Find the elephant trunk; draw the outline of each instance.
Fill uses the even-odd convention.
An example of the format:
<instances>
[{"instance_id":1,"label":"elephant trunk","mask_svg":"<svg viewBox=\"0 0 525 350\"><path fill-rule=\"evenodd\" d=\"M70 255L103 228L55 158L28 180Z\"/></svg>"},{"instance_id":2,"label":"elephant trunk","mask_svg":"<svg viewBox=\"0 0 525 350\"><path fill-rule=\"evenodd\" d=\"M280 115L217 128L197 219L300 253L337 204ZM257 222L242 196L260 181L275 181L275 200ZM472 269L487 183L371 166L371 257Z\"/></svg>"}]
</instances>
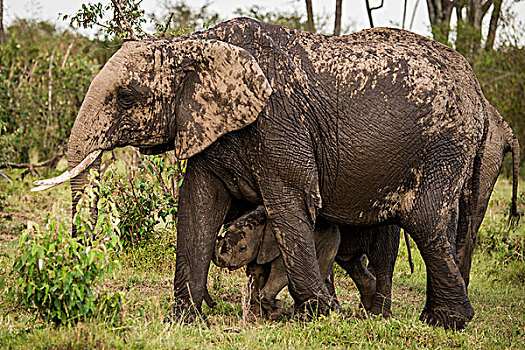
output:
<instances>
[{"instance_id":1,"label":"elephant trunk","mask_svg":"<svg viewBox=\"0 0 525 350\"><path fill-rule=\"evenodd\" d=\"M74 219L77 212L77 205L79 201L85 185L88 184L88 177L91 169L99 171L100 167L101 157L100 155L87 169L80 174L74 178L70 180L71 185L72 201L72 220ZM79 162L68 160L68 167L71 169L75 167ZM92 211L93 222L96 222L98 215L97 211L95 207ZM73 220L72 231L73 238L77 235L75 221Z\"/></svg>"},{"instance_id":2,"label":"elephant trunk","mask_svg":"<svg viewBox=\"0 0 525 350\"><path fill-rule=\"evenodd\" d=\"M505 123L507 130L508 138L507 142L508 142L511 149L513 160L513 178L512 197L511 208L510 212L509 221L511 225L516 224L520 220L520 215L517 210L518 185L519 171L520 152L520 148L517 136L515 134L507 123Z\"/></svg>"},{"instance_id":3,"label":"elephant trunk","mask_svg":"<svg viewBox=\"0 0 525 350\"><path fill-rule=\"evenodd\" d=\"M92 151L105 149L108 145L101 145L93 144L93 140L100 140L104 139L101 135L101 129L93 128L89 120L89 116L82 111L89 110L97 110L95 106L90 106L93 108L87 108L84 103L73 126L69 140L67 157L68 159L68 170L70 172L89 156L93 156ZM72 234L75 238L77 234L74 219L77 212L77 205L79 201L85 185L88 184L90 171L92 169L99 171L101 162L102 152L98 153L100 154L95 153L96 158L86 169L82 171L76 176L70 179L72 199L72 217L73 221L72 230ZM91 213L95 223L98 215L97 211L96 204Z\"/></svg>"}]
</instances>

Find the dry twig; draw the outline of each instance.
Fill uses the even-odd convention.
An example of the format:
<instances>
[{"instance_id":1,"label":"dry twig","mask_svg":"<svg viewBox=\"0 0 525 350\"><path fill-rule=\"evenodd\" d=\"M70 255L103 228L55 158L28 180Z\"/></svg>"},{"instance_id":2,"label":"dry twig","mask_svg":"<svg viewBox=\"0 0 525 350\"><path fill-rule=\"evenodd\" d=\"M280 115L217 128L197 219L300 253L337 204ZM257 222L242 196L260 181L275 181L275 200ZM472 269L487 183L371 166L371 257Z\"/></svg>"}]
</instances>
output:
<instances>
[{"instance_id":1,"label":"dry twig","mask_svg":"<svg viewBox=\"0 0 525 350\"><path fill-rule=\"evenodd\" d=\"M31 170L32 169L39 167L44 167L53 165L57 163L64 155L62 152L61 154L57 154L48 160L36 163L16 163L8 162L1 164L0 165L0 169L10 168L21 169L30 169L33 173L34 170Z\"/></svg>"}]
</instances>

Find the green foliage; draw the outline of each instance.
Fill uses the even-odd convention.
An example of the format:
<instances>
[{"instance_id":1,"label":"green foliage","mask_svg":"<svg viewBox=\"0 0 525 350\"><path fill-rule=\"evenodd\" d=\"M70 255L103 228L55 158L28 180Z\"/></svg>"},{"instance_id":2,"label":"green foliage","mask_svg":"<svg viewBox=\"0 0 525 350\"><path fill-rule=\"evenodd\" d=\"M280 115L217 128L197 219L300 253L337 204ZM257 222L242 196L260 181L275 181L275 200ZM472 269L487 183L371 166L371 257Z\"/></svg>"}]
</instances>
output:
<instances>
[{"instance_id":1,"label":"green foliage","mask_svg":"<svg viewBox=\"0 0 525 350\"><path fill-rule=\"evenodd\" d=\"M135 35L139 38L144 38L148 35L141 29L146 21L144 11L140 7L141 0L118 0L119 8L115 7L114 2L109 0L104 6L101 2L93 4L90 2L82 5L81 9L73 16L63 15L62 20L70 19L70 24L75 27L92 28L95 26L103 28L104 35L113 35L119 38L129 38ZM112 13L112 17L107 16Z\"/></svg>"},{"instance_id":2,"label":"green foliage","mask_svg":"<svg viewBox=\"0 0 525 350\"><path fill-rule=\"evenodd\" d=\"M486 216L479 233L478 238L478 248L489 253L498 259L502 263L508 262L513 260L519 262L525 263L525 224L522 222L511 228L507 223L509 213L509 209L504 207L504 203L508 203L508 198L499 198L496 193L496 198L492 199L489 205L491 210ZM525 192L522 192L518 200L518 207L525 205Z\"/></svg>"},{"instance_id":3,"label":"green foliage","mask_svg":"<svg viewBox=\"0 0 525 350\"><path fill-rule=\"evenodd\" d=\"M253 18L263 22L267 22L292 28L307 31L307 20L306 15L295 9L291 11L283 10L282 11L268 10L263 7L256 5L254 5L246 9L237 8L234 13L238 16L244 16ZM315 25L318 32L328 34L333 30L329 15L315 15ZM350 28L344 28L341 32L348 32Z\"/></svg>"},{"instance_id":4,"label":"green foliage","mask_svg":"<svg viewBox=\"0 0 525 350\"><path fill-rule=\"evenodd\" d=\"M120 263L112 258L120 249L118 230L118 217L114 215L117 211L112 203L103 200L99 205L104 209L96 223L92 222L91 211L96 195L96 189L88 188L79 205L79 210L75 220L79 234L77 238L71 237L68 227L52 214L44 228L30 222L27 229L18 239L18 249L14 259L13 272L16 277L9 293L21 307L37 314L44 320L59 324L74 324L86 318L95 316L114 322L118 321L122 312L122 293L111 294L99 292L96 289L102 278L120 267Z\"/></svg>"},{"instance_id":5,"label":"green foliage","mask_svg":"<svg viewBox=\"0 0 525 350\"><path fill-rule=\"evenodd\" d=\"M108 53L101 53L90 40L66 32L59 33L50 23L19 20L7 30L8 40L0 49L0 161L25 162L47 159L57 152L62 152L85 93L93 76L98 70L97 65L103 64L107 58Z\"/></svg>"},{"instance_id":6,"label":"green foliage","mask_svg":"<svg viewBox=\"0 0 525 350\"><path fill-rule=\"evenodd\" d=\"M518 137L520 145L521 164L525 164L525 55L525 48L512 45L503 46L493 51L485 51L478 56L473 68L483 89L484 94L492 105L498 110L513 129ZM504 168L504 172L507 177L511 176L512 170L510 159L512 157L506 157L508 158ZM521 167L521 174L525 175L524 171L525 167Z\"/></svg>"},{"instance_id":7,"label":"green foliage","mask_svg":"<svg viewBox=\"0 0 525 350\"><path fill-rule=\"evenodd\" d=\"M125 247L134 246L142 242L147 242L153 237L157 227L169 227L174 230L174 221L177 211L177 199L178 189L182 182L182 178L185 165L185 161L175 161L171 163L165 156L143 156L144 166L130 171L129 176L115 171L106 171L99 182L101 200L110 201L114 204L120 218L119 226L121 241Z\"/></svg>"},{"instance_id":8,"label":"green foliage","mask_svg":"<svg viewBox=\"0 0 525 350\"><path fill-rule=\"evenodd\" d=\"M190 6L184 1L174 1L164 0L160 5L160 9L158 12L150 14L151 19L156 25L156 33L164 33L167 35L181 35L190 33L199 30L207 28L221 22L220 15L209 8L211 2L207 2L199 8L194 8Z\"/></svg>"}]
</instances>

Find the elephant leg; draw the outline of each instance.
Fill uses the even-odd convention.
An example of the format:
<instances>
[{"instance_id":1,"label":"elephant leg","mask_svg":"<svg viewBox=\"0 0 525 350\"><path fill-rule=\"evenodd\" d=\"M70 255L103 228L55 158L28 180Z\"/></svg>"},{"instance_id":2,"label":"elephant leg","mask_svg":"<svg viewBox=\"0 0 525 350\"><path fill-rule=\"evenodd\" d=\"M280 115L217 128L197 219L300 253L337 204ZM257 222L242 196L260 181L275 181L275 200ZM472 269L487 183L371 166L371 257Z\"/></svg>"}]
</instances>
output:
<instances>
[{"instance_id":1,"label":"elephant leg","mask_svg":"<svg viewBox=\"0 0 525 350\"><path fill-rule=\"evenodd\" d=\"M323 279L333 301L340 309L340 305L336 296L334 284L334 279L333 264L340 245L341 235L338 226L334 224L326 222L323 220L317 220L316 227L314 233L315 240L316 254L319 266L321 276Z\"/></svg>"},{"instance_id":2,"label":"elephant leg","mask_svg":"<svg viewBox=\"0 0 525 350\"><path fill-rule=\"evenodd\" d=\"M278 256L271 264L271 268L266 283L260 292L260 297L261 305L270 320L278 320L282 315L284 308L282 301L275 299L279 293L288 283L288 279L282 258Z\"/></svg>"},{"instance_id":3,"label":"elephant leg","mask_svg":"<svg viewBox=\"0 0 525 350\"><path fill-rule=\"evenodd\" d=\"M438 325L447 328L463 329L468 321L472 319L474 311L467 295L466 286L455 261L455 236L457 225L458 200L451 202L443 201L437 204L434 199L442 197L446 198L442 191L429 191L424 193L422 198L418 198L414 204L416 211L412 212L414 221L402 223L416 243L426 264L427 274L427 300L421 319L432 325ZM436 206L440 215L433 216L428 214L436 211ZM432 208L426 208L423 203L433 203Z\"/></svg>"},{"instance_id":4,"label":"elephant leg","mask_svg":"<svg viewBox=\"0 0 525 350\"><path fill-rule=\"evenodd\" d=\"M250 308L249 321L255 322L259 318L263 318L265 315L263 308L262 308L260 295L261 291L269 277L269 269L268 264L263 265L252 262L248 264L246 271L250 281Z\"/></svg>"},{"instance_id":5,"label":"elephant leg","mask_svg":"<svg viewBox=\"0 0 525 350\"><path fill-rule=\"evenodd\" d=\"M328 275L325 280L325 284L331 296L336 300L337 300L334 281L334 273L333 264Z\"/></svg>"},{"instance_id":6,"label":"elephant leg","mask_svg":"<svg viewBox=\"0 0 525 350\"><path fill-rule=\"evenodd\" d=\"M472 226L476 224L473 222L474 216L474 210L471 196L464 193L460 199L459 208L459 214L456 244L456 263L460 271L468 292L468 286L470 278L470 272L473 252L477 241L477 228Z\"/></svg>"},{"instance_id":7,"label":"elephant leg","mask_svg":"<svg viewBox=\"0 0 525 350\"><path fill-rule=\"evenodd\" d=\"M315 210L313 206L307 209L303 205L309 201L303 196L297 196L296 199L289 199L278 201L265 199L269 219L276 237L284 262L288 278L290 282L289 287L290 293L298 305L298 310L305 310L311 313L327 314L331 308L339 309L330 296L329 292L321 276L315 250L314 235ZM279 193L291 191L281 187Z\"/></svg>"},{"instance_id":8,"label":"elephant leg","mask_svg":"<svg viewBox=\"0 0 525 350\"><path fill-rule=\"evenodd\" d=\"M384 226L373 229L376 230L376 238L369 250L368 256L375 273L377 286L372 308L370 310L371 313L377 315L383 315L383 317L391 317L391 303L392 281L395 262L397 258L400 236L400 228L396 226Z\"/></svg>"},{"instance_id":9,"label":"elephant leg","mask_svg":"<svg viewBox=\"0 0 525 350\"><path fill-rule=\"evenodd\" d=\"M175 299L175 304L171 318L181 318L186 321L190 322L194 320L196 315L201 314L201 305L205 294L208 271L218 231L223 223L230 206L231 198L223 184L197 160L192 159L188 163L183 185L180 192L177 230L176 268L174 285Z\"/></svg>"},{"instance_id":10,"label":"elephant leg","mask_svg":"<svg viewBox=\"0 0 525 350\"><path fill-rule=\"evenodd\" d=\"M376 277L370 273L366 265L366 256L363 254L357 254L346 260L341 260L340 258L336 258L336 262L347 272L356 285L360 294L361 304L367 312L372 308L376 292Z\"/></svg>"}]
</instances>

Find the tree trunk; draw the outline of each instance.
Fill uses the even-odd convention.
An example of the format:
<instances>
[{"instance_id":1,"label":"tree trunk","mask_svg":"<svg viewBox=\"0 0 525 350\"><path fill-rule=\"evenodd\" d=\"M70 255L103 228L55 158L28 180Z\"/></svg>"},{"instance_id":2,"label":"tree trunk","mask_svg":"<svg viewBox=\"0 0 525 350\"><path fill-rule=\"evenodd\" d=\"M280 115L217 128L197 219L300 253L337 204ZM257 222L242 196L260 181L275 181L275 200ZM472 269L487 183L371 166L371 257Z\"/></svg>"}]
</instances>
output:
<instances>
[{"instance_id":1,"label":"tree trunk","mask_svg":"<svg viewBox=\"0 0 525 350\"><path fill-rule=\"evenodd\" d=\"M408 0L404 0L403 14L402 23L402 29L405 29L406 16L407 8L407 4Z\"/></svg>"},{"instance_id":2,"label":"tree trunk","mask_svg":"<svg viewBox=\"0 0 525 350\"><path fill-rule=\"evenodd\" d=\"M306 0L307 20L307 30L312 33L315 32L314 16L313 13L312 0Z\"/></svg>"},{"instance_id":3,"label":"tree trunk","mask_svg":"<svg viewBox=\"0 0 525 350\"><path fill-rule=\"evenodd\" d=\"M454 2L451 0L427 0L427 4L430 22L433 36L434 40L447 44L450 31L450 20L453 8L454 8Z\"/></svg>"},{"instance_id":4,"label":"tree trunk","mask_svg":"<svg viewBox=\"0 0 525 350\"><path fill-rule=\"evenodd\" d=\"M372 15L372 10L369 3L369 0L365 0L366 7L367 11L368 19L369 17L370 28L374 28L374 25Z\"/></svg>"},{"instance_id":5,"label":"tree trunk","mask_svg":"<svg viewBox=\"0 0 525 350\"><path fill-rule=\"evenodd\" d=\"M487 13L493 0L486 0L484 4L482 4L482 0L471 0L467 2L461 2L455 5L458 18L457 25L457 29L456 50L462 54L472 63L475 55L479 53L481 47L482 35L482 23L484 15ZM464 16L462 12L466 8L466 16ZM497 20L495 24L497 25Z\"/></svg>"},{"instance_id":6,"label":"tree trunk","mask_svg":"<svg viewBox=\"0 0 525 350\"><path fill-rule=\"evenodd\" d=\"M3 0L0 0L0 44L2 44L6 42L6 34L4 30L3 21Z\"/></svg>"},{"instance_id":7,"label":"tree trunk","mask_svg":"<svg viewBox=\"0 0 525 350\"><path fill-rule=\"evenodd\" d=\"M498 23L501 11L501 8L503 0L494 0L494 5L490 21L489 29L486 42L485 45L485 50L489 51L493 49L496 33Z\"/></svg>"},{"instance_id":8,"label":"tree trunk","mask_svg":"<svg viewBox=\"0 0 525 350\"><path fill-rule=\"evenodd\" d=\"M334 29L334 36L339 36L341 33L341 26L342 6L342 0L336 0L335 18Z\"/></svg>"}]
</instances>

